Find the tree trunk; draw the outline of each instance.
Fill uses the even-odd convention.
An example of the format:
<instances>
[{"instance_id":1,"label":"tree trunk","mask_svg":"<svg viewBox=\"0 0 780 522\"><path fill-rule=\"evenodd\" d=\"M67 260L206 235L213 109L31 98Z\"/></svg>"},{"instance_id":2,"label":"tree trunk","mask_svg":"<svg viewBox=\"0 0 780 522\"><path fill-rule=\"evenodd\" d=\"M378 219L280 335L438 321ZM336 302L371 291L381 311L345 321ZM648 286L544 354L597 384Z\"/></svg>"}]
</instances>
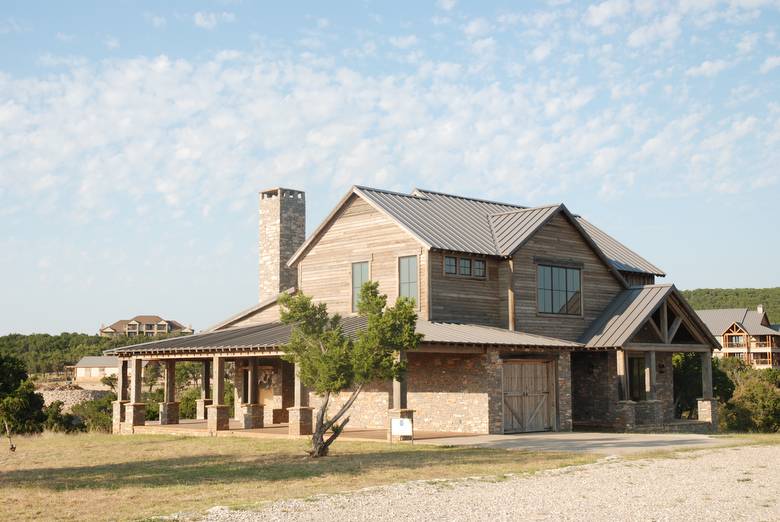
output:
<instances>
[{"instance_id":1,"label":"tree trunk","mask_svg":"<svg viewBox=\"0 0 780 522\"><path fill-rule=\"evenodd\" d=\"M329 451L330 446L342 432L349 421L348 415L341 423L337 423L344 416L357 398L362 389L363 385L361 384L351 393L350 397L334 416L330 419L326 420L327 410L330 400L330 393L326 391L316 416L316 421L312 436L312 446L309 455L316 458L327 456ZM325 437L329 430L331 430L330 436Z\"/></svg>"}]
</instances>

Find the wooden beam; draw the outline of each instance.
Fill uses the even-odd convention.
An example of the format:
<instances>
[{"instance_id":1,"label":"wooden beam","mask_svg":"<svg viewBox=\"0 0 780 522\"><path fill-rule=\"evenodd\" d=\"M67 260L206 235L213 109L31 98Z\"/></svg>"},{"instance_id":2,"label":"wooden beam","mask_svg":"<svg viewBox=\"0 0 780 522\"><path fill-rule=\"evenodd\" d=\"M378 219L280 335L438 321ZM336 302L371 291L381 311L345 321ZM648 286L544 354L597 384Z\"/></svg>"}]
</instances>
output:
<instances>
[{"instance_id":1,"label":"wooden beam","mask_svg":"<svg viewBox=\"0 0 780 522\"><path fill-rule=\"evenodd\" d=\"M709 345L699 344L663 344L641 343L632 343L623 346L622 349L626 351L637 352L645 352L650 351L679 353L692 352L711 352Z\"/></svg>"},{"instance_id":2,"label":"wooden beam","mask_svg":"<svg viewBox=\"0 0 780 522\"><path fill-rule=\"evenodd\" d=\"M664 301L660 309L660 327L662 334L662 341L666 344L670 344L672 337L669 336L668 321L668 309L666 301Z\"/></svg>"},{"instance_id":3,"label":"wooden beam","mask_svg":"<svg viewBox=\"0 0 780 522\"><path fill-rule=\"evenodd\" d=\"M508 285L507 289L508 297L508 329L512 331L516 331L515 304L514 277L514 260L510 258L507 262L508 270Z\"/></svg>"},{"instance_id":4,"label":"wooden beam","mask_svg":"<svg viewBox=\"0 0 780 522\"><path fill-rule=\"evenodd\" d=\"M652 316L648 318L647 322L651 327L657 335L661 342L666 343L666 337L660 328L656 324Z\"/></svg>"},{"instance_id":5,"label":"wooden beam","mask_svg":"<svg viewBox=\"0 0 780 522\"><path fill-rule=\"evenodd\" d=\"M667 344L671 344L671 343L679 328L682 323L682 320L678 315L673 322L667 333L667 337L668 339Z\"/></svg>"},{"instance_id":6,"label":"wooden beam","mask_svg":"<svg viewBox=\"0 0 780 522\"><path fill-rule=\"evenodd\" d=\"M619 383L619 400L627 400L629 396L628 383L627 353L621 349L616 352L617 370L617 375Z\"/></svg>"}]
</instances>

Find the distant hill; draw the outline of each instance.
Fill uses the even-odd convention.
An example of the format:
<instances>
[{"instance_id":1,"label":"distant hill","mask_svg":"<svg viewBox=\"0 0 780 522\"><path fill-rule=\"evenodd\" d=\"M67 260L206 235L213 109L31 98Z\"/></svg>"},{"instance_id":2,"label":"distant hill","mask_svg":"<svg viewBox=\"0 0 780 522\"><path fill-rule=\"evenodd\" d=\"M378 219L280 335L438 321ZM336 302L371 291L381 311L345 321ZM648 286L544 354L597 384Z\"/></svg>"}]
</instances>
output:
<instances>
[{"instance_id":1,"label":"distant hill","mask_svg":"<svg viewBox=\"0 0 780 522\"><path fill-rule=\"evenodd\" d=\"M744 308L755 309L758 304L763 304L770 321L774 323L780 323L780 288L740 288L736 289L698 289L681 291L695 310L730 308Z\"/></svg>"}]
</instances>

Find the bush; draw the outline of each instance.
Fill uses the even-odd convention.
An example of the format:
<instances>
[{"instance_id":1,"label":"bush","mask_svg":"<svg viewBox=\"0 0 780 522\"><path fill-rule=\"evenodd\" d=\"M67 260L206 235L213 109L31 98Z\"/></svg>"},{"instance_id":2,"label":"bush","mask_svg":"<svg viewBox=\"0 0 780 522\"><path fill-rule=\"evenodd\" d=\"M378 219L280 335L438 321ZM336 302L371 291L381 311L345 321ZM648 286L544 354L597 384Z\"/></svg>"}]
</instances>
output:
<instances>
[{"instance_id":1,"label":"bush","mask_svg":"<svg viewBox=\"0 0 780 522\"><path fill-rule=\"evenodd\" d=\"M733 397L721 407L721 427L730 431L767 432L772 433L780 431L780 389L777 385L778 372L771 370L752 370L744 372L736 386Z\"/></svg>"},{"instance_id":2,"label":"bush","mask_svg":"<svg viewBox=\"0 0 780 522\"><path fill-rule=\"evenodd\" d=\"M76 405L72 409L73 415L80 418L88 431L110 432L112 427L112 402L117 399L115 393L110 393L96 400L86 401Z\"/></svg>"},{"instance_id":3,"label":"bush","mask_svg":"<svg viewBox=\"0 0 780 522\"><path fill-rule=\"evenodd\" d=\"M46 430L54 432L74 433L75 432L86 431L86 426L81 418L70 413L62 413L63 401L54 401L43 409L45 417L44 425Z\"/></svg>"},{"instance_id":4,"label":"bush","mask_svg":"<svg viewBox=\"0 0 780 522\"><path fill-rule=\"evenodd\" d=\"M144 394L144 403L146 404L145 413L145 419L148 421L154 421L159 420L159 403L163 401L164 397L164 392L160 389Z\"/></svg>"},{"instance_id":5,"label":"bush","mask_svg":"<svg viewBox=\"0 0 780 522\"><path fill-rule=\"evenodd\" d=\"M43 432L45 417L43 410L44 401L42 395L35 392L34 384L28 380L24 380L14 392L5 396L0 402L0 421L7 423L9 430L16 434L30 434Z\"/></svg>"},{"instance_id":6,"label":"bush","mask_svg":"<svg viewBox=\"0 0 780 522\"><path fill-rule=\"evenodd\" d=\"M201 391L199 387L192 387L185 390L179 394L180 407L180 418L185 419L194 419L196 416L196 401L200 399Z\"/></svg>"}]
</instances>

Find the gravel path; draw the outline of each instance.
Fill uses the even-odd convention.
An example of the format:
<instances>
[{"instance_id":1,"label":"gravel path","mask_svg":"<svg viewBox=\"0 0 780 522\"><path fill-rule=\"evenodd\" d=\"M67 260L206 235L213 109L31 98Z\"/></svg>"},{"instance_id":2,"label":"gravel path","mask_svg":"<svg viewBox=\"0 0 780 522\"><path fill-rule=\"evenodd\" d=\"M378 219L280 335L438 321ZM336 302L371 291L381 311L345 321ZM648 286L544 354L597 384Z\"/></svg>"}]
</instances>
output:
<instances>
[{"instance_id":1,"label":"gravel path","mask_svg":"<svg viewBox=\"0 0 780 522\"><path fill-rule=\"evenodd\" d=\"M780 446L761 446L699 451L670 459L627 461L611 458L592 465L548 471L529 476L513 477L503 480L466 479L457 481L415 482L367 489L352 493L276 502L259 511L232 511L222 508L212 508L205 519L213 522L269 520L333 521L392 520L485 520L635 520L644 522L667 520L731 520L780 521Z\"/></svg>"}]
</instances>

